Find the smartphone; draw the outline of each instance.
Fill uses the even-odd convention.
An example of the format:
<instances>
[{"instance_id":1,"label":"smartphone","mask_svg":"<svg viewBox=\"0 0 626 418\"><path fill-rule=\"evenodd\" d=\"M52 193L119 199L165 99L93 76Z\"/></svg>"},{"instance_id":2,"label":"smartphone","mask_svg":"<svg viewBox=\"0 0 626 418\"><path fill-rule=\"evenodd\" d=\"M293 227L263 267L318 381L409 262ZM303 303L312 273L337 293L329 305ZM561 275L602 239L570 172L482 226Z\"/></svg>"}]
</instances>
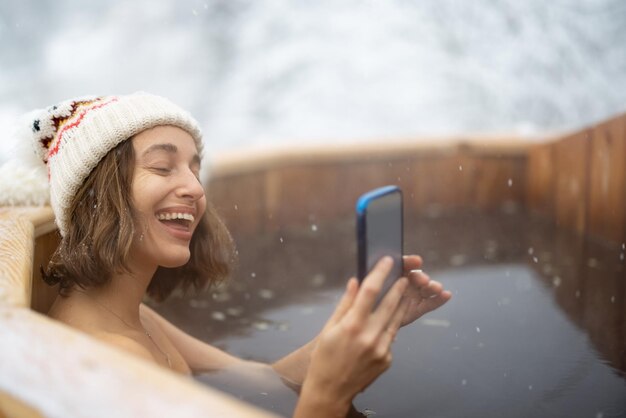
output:
<instances>
[{"instance_id":1,"label":"smartphone","mask_svg":"<svg viewBox=\"0 0 626 418\"><path fill-rule=\"evenodd\" d=\"M360 196L356 204L358 260L357 272L359 281L363 280L378 261L384 256L392 256L394 263L393 268L386 281L380 295L384 295L397 279L403 276L403 201L402 192L399 187L391 185L372 190Z\"/></svg>"}]
</instances>

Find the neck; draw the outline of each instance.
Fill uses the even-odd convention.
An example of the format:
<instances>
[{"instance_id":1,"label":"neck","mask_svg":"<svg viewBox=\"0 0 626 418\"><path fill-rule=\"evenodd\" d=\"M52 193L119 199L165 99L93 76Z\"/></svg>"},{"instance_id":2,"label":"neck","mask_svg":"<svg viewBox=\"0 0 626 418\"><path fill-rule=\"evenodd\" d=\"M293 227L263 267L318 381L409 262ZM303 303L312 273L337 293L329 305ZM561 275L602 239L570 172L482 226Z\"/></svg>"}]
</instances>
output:
<instances>
[{"instance_id":1,"label":"neck","mask_svg":"<svg viewBox=\"0 0 626 418\"><path fill-rule=\"evenodd\" d=\"M152 278L156 270L156 268L138 273L132 272L114 273L108 283L103 286L95 288L88 288L80 291L119 317L128 324L138 328L142 328L139 312L140 305Z\"/></svg>"}]
</instances>

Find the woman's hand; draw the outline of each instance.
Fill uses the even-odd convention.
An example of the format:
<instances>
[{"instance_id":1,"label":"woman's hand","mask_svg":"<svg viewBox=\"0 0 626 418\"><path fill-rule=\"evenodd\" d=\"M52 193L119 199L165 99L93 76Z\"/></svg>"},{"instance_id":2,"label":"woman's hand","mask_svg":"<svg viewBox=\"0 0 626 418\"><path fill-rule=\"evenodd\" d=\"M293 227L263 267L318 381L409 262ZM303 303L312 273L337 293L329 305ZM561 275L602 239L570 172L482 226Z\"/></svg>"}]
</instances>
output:
<instances>
[{"instance_id":1,"label":"woman's hand","mask_svg":"<svg viewBox=\"0 0 626 418\"><path fill-rule=\"evenodd\" d=\"M422 261L421 256L412 255L403 257L404 267L404 274L409 280L409 285L406 290L404 296L408 303L408 307L404 316L401 322L401 326L407 325L413 322L425 314L438 308L447 302L452 296L451 292L443 289L442 284L429 278L430 277L421 271Z\"/></svg>"},{"instance_id":2,"label":"woman's hand","mask_svg":"<svg viewBox=\"0 0 626 418\"><path fill-rule=\"evenodd\" d=\"M402 298L409 281L405 278L399 279L392 287L375 309L376 301L385 280L391 269L393 262L390 257L384 257L374 268L360 286L355 278L349 280L344 295L319 336L302 390L295 417L320 416L344 416L350 407L353 398L362 391L390 366L392 358L390 348L408 305Z\"/></svg>"}]
</instances>

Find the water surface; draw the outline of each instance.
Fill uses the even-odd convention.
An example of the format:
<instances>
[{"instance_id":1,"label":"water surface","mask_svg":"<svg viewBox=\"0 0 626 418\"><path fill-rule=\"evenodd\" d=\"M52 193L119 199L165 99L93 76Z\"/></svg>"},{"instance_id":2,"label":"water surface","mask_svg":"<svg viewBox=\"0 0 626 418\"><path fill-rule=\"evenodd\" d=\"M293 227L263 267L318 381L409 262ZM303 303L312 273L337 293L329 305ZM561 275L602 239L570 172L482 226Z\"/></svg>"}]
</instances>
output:
<instances>
[{"instance_id":1,"label":"water surface","mask_svg":"<svg viewBox=\"0 0 626 418\"><path fill-rule=\"evenodd\" d=\"M626 342L624 245L613 245L579 237L510 208L506 211L481 214L473 212L451 213L432 212L426 216L407 216L406 252L424 255L424 269L454 293L453 301L401 331L394 346L394 363L390 369L354 401L356 410L379 417L609 417L626 416ZM354 225L352 219L340 219L308 225L284 226L268 233L234 237L239 244L240 260L236 275L228 285L205 294L174 298L157 309L193 335L244 358L272 362L305 343L319 331L337 303L347 277L355 273ZM259 379L242 378L230 372L197 377L200 381L283 415L290 415L297 397L274 376L261 374Z\"/></svg>"}]
</instances>

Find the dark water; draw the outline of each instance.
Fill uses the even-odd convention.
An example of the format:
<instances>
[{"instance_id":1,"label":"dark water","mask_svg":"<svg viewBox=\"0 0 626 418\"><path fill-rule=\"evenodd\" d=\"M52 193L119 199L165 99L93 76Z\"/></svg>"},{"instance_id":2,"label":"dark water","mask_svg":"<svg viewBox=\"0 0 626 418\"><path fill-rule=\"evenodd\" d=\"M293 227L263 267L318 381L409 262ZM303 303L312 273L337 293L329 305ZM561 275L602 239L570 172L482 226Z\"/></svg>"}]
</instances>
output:
<instances>
[{"instance_id":1,"label":"dark water","mask_svg":"<svg viewBox=\"0 0 626 418\"><path fill-rule=\"evenodd\" d=\"M393 417L626 417L626 274L623 245L612 245L578 237L510 208L499 213L442 213L435 211L423 216L407 216L407 252L423 254L426 270L455 294L451 302L401 331L394 347L394 366L355 400L355 408L366 415ZM172 321L194 335L243 358L272 362L305 343L319 331L335 305L346 278L354 273L354 227L352 219L341 219L330 222L287 227L263 234L237 234L240 254L239 268L229 286L201 295L174 298L157 308ZM289 415L296 401L295 394L268 372L254 378L242 377L235 371L196 377L201 381L280 414Z\"/></svg>"}]
</instances>

